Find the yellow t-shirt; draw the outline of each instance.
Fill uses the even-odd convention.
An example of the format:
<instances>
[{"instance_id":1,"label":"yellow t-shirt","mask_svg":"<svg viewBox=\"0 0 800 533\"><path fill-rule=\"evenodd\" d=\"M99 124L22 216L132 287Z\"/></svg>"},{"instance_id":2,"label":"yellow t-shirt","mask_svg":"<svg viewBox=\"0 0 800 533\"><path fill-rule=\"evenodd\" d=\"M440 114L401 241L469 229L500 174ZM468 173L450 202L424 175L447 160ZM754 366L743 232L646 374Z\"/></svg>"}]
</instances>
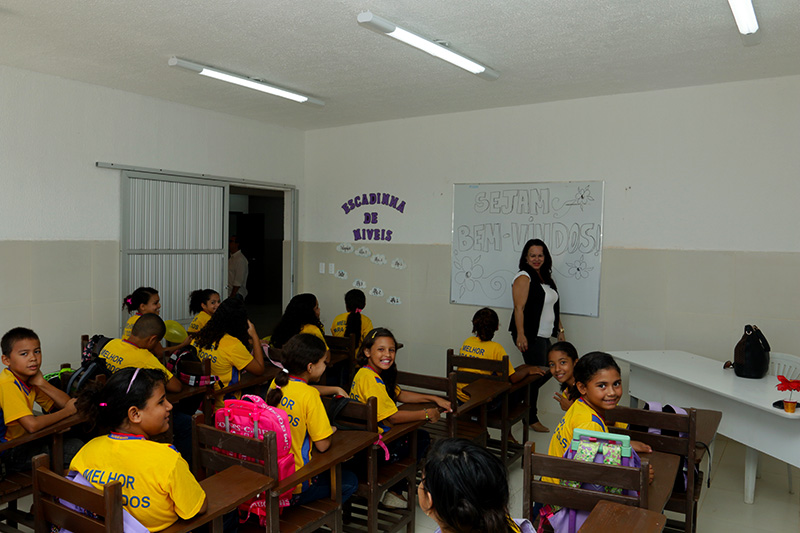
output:
<instances>
[{"instance_id":1,"label":"yellow t-shirt","mask_svg":"<svg viewBox=\"0 0 800 533\"><path fill-rule=\"evenodd\" d=\"M608 429L604 420L598 413L581 398L577 398L570 407L555 430L549 445L548 454L552 456L562 457L572 441L574 429L579 428L603 432L607 433ZM620 423L615 423L614 427L626 428L628 424ZM551 478L542 478L542 480L557 483L558 480Z\"/></svg>"},{"instance_id":2,"label":"yellow t-shirt","mask_svg":"<svg viewBox=\"0 0 800 533\"><path fill-rule=\"evenodd\" d=\"M165 375L168 382L173 376L159 360L148 350L140 348L126 340L118 339L113 339L106 344L100 353L98 357L105 359L107 368L113 373L124 368L144 368L161 370Z\"/></svg>"},{"instance_id":3,"label":"yellow t-shirt","mask_svg":"<svg viewBox=\"0 0 800 533\"><path fill-rule=\"evenodd\" d=\"M507 354L503 346L496 342L492 341L481 341L477 336L473 336L464 341L459 354L460 356L499 361ZM457 383L457 396L460 401L464 402L468 401L469 397L463 390L468 384L466 383ZM473 369L468 372L484 375L488 375L490 371ZM509 376L515 372L509 358L508 368Z\"/></svg>"},{"instance_id":4,"label":"yellow t-shirt","mask_svg":"<svg viewBox=\"0 0 800 533\"><path fill-rule=\"evenodd\" d=\"M179 518L188 519L199 513L206 494L190 471L188 464L171 445L149 441L142 436L112 433L94 439L82 447L70 463L70 470L76 471L97 488L116 480L122 483L123 503L128 512L150 531L161 531L175 522Z\"/></svg>"},{"instance_id":5,"label":"yellow t-shirt","mask_svg":"<svg viewBox=\"0 0 800 533\"><path fill-rule=\"evenodd\" d=\"M2 414L2 427L0 427L0 442L6 442L27 434L25 429L17 420L26 416L33 415L33 403L38 403L45 412L49 412L54 404L53 400L35 387L29 386L13 374L7 367L0 374L0 410Z\"/></svg>"},{"instance_id":6,"label":"yellow t-shirt","mask_svg":"<svg viewBox=\"0 0 800 533\"><path fill-rule=\"evenodd\" d=\"M332 336L340 337L344 337L344 333L346 329L349 312L346 312L336 316L331 326L331 332ZM361 327L360 338L356 341L361 342L367 334L373 329L373 325L371 319L363 314L361 314Z\"/></svg>"},{"instance_id":7,"label":"yellow t-shirt","mask_svg":"<svg viewBox=\"0 0 800 533\"><path fill-rule=\"evenodd\" d=\"M326 411L317 389L307 384L304 380L291 376L287 384L282 389L283 396L279 406L286 411L289 417L292 439L292 452L294 456L296 470L300 469L312 459L313 443L330 437L333 433ZM294 493L297 494L308 488L308 481L294 488ZM271 388L275 386L273 381Z\"/></svg>"},{"instance_id":8,"label":"yellow t-shirt","mask_svg":"<svg viewBox=\"0 0 800 533\"><path fill-rule=\"evenodd\" d=\"M188 333L196 333L202 329L210 319L211 315L204 311L200 311L194 318L190 324L188 328Z\"/></svg>"},{"instance_id":9,"label":"yellow t-shirt","mask_svg":"<svg viewBox=\"0 0 800 533\"><path fill-rule=\"evenodd\" d=\"M217 348L199 348L193 340L192 343L197 349L200 360L211 359L211 373L219 378L216 388L220 389L230 384L234 384L239 382L241 371L253 360L253 356L240 340L226 333L220 340ZM224 398L218 395L215 402L216 409L224 406ZM240 392L229 397L240 397Z\"/></svg>"},{"instance_id":10,"label":"yellow t-shirt","mask_svg":"<svg viewBox=\"0 0 800 533\"><path fill-rule=\"evenodd\" d=\"M325 345L326 350L330 349L329 348L326 343L324 337L323 330L315 325L311 324L305 324L300 330L299 334L311 334L316 336L322 340Z\"/></svg>"},{"instance_id":11,"label":"yellow t-shirt","mask_svg":"<svg viewBox=\"0 0 800 533\"><path fill-rule=\"evenodd\" d=\"M128 339L131 335L132 329L134 325L142 315L138 313L136 313L130 317L127 322L123 332L122 339L124 340Z\"/></svg>"},{"instance_id":12,"label":"yellow t-shirt","mask_svg":"<svg viewBox=\"0 0 800 533\"><path fill-rule=\"evenodd\" d=\"M356 374L353 381L350 392L350 398L365 404L368 398L373 397L377 397L377 413L379 433L383 433L387 432L391 429L391 425L383 421L390 417L398 411L396 404L389 396L384 383L378 374L370 366L363 366ZM400 386L396 386L395 391L395 398L401 391Z\"/></svg>"}]
</instances>

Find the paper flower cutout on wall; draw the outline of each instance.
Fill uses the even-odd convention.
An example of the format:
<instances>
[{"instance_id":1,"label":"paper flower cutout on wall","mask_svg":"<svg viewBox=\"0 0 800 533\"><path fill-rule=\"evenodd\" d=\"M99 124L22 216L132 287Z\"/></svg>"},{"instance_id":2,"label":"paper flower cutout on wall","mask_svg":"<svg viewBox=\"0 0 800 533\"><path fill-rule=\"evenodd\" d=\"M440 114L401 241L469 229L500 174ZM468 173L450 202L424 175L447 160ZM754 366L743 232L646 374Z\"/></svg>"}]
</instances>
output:
<instances>
[{"instance_id":1,"label":"paper flower cutout on wall","mask_svg":"<svg viewBox=\"0 0 800 533\"><path fill-rule=\"evenodd\" d=\"M353 245L349 243L340 243L336 248L337 251L343 253L351 253L355 250L354 249Z\"/></svg>"},{"instance_id":2,"label":"paper flower cutout on wall","mask_svg":"<svg viewBox=\"0 0 800 533\"><path fill-rule=\"evenodd\" d=\"M572 263L565 263L569 268L569 276L573 277L578 280L583 279L588 277L590 272L595 268L593 267L589 267L585 261L582 254L581 257L577 260Z\"/></svg>"},{"instance_id":3,"label":"paper flower cutout on wall","mask_svg":"<svg viewBox=\"0 0 800 533\"><path fill-rule=\"evenodd\" d=\"M362 290L367 288L367 286L366 282L360 279L355 279L353 283L353 287L357 289L361 289Z\"/></svg>"},{"instance_id":4,"label":"paper flower cutout on wall","mask_svg":"<svg viewBox=\"0 0 800 533\"><path fill-rule=\"evenodd\" d=\"M383 290L378 287L373 287L368 293L372 296L381 297L384 295Z\"/></svg>"},{"instance_id":5,"label":"paper flower cutout on wall","mask_svg":"<svg viewBox=\"0 0 800 533\"><path fill-rule=\"evenodd\" d=\"M337 270L334 276L338 279L346 280L348 279L348 275L346 271L342 270Z\"/></svg>"},{"instance_id":6,"label":"paper flower cutout on wall","mask_svg":"<svg viewBox=\"0 0 800 533\"><path fill-rule=\"evenodd\" d=\"M387 299L387 303L394 305L399 305L401 304L401 300L397 297L395 296L391 296Z\"/></svg>"},{"instance_id":7,"label":"paper flower cutout on wall","mask_svg":"<svg viewBox=\"0 0 800 533\"><path fill-rule=\"evenodd\" d=\"M383 265L387 264L386 256L382 254L378 254L373 256L370 260L373 263L379 265Z\"/></svg>"},{"instance_id":8,"label":"paper flower cutout on wall","mask_svg":"<svg viewBox=\"0 0 800 533\"><path fill-rule=\"evenodd\" d=\"M372 253L368 247L362 246L355 251L355 255L361 257L369 257L373 254Z\"/></svg>"},{"instance_id":9,"label":"paper flower cutout on wall","mask_svg":"<svg viewBox=\"0 0 800 533\"><path fill-rule=\"evenodd\" d=\"M406 268L407 266L405 262L400 258L394 258L391 263L391 267L394 269L402 270Z\"/></svg>"}]
</instances>

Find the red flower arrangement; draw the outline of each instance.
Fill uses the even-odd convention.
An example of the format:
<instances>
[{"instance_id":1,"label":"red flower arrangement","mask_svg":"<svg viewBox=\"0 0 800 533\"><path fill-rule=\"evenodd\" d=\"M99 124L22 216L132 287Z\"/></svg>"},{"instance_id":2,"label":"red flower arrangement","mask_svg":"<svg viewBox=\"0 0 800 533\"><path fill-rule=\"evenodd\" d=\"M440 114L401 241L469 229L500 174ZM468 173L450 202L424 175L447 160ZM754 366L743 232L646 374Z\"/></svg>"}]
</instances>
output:
<instances>
[{"instance_id":1,"label":"red flower arrangement","mask_svg":"<svg viewBox=\"0 0 800 533\"><path fill-rule=\"evenodd\" d=\"M800 391L800 380L788 380L785 376L779 375L777 377L779 381L778 385L775 387L780 391L790 391L790 396L789 400L791 401L792 393L794 391Z\"/></svg>"}]
</instances>

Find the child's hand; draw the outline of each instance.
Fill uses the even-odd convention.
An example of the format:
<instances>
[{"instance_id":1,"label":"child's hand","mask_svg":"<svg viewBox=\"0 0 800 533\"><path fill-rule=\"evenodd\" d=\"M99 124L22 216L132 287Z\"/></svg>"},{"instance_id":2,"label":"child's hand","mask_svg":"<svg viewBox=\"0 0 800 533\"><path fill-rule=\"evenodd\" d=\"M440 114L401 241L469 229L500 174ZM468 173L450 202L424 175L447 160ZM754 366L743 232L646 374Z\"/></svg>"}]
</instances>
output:
<instances>
[{"instance_id":1,"label":"child's hand","mask_svg":"<svg viewBox=\"0 0 800 533\"><path fill-rule=\"evenodd\" d=\"M75 413L77 412L76 403L77 398L72 398L65 404L63 409L67 411L70 415Z\"/></svg>"},{"instance_id":2,"label":"child's hand","mask_svg":"<svg viewBox=\"0 0 800 533\"><path fill-rule=\"evenodd\" d=\"M652 483L654 479L654 470L652 465L648 465L649 467L649 484L653 484Z\"/></svg>"},{"instance_id":3,"label":"child's hand","mask_svg":"<svg viewBox=\"0 0 800 533\"><path fill-rule=\"evenodd\" d=\"M28 383L32 386L40 387L46 383L46 382L41 371L42 370L38 370L36 374L29 379Z\"/></svg>"},{"instance_id":4,"label":"child's hand","mask_svg":"<svg viewBox=\"0 0 800 533\"><path fill-rule=\"evenodd\" d=\"M434 401L438 406L441 409L448 413L452 412L452 408L451 403L443 398L435 397ZM437 409L437 421L438 419L438 414L439 414Z\"/></svg>"},{"instance_id":5,"label":"child's hand","mask_svg":"<svg viewBox=\"0 0 800 533\"><path fill-rule=\"evenodd\" d=\"M529 369L529 374L532 375L544 376L545 374L549 373L549 370L539 366L530 366Z\"/></svg>"},{"instance_id":6,"label":"child's hand","mask_svg":"<svg viewBox=\"0 0 800 533\"><path fill-rule=\"evenodd\" d=\"M428 421L431 423L435 423L439 421L441 414L440 416L440 411L437 409L425 409L425 412L428 416Z\"/></svg>"},{"instance_id":7,"label":"child's hand","mask_svg":"<svg viewBox=\"0 0 800 533\"><path fill-rule=\"evenodd\" d=\"M560 406L563 411L567 411L573 402L569 399L565 397L560 393L555 393L553 396L554 400L559 403Z\"/></svg>"},{"instance_id":8,"label":"child's hand","mask_svg":"<svg viewBox=\"0 0 800 533\"><path fill-rule=\"evenodd\" d=\"M248 329L247 331L249 336L252 338L258 339L258 337L257 333L253 324L249 319L248 321Z\"/></svg>"},{"instance_id":9,"label":"child's hand","mask_svg":"<svg viewBox=\"0 0 800 533\"><path fill-rule=\"evenodd\" d=\"M333 390L330 395L335 397L338 396L344 397L346 398L350 396L348 394L343 388L339 387L333 387Z\"/></svg>"},{"instance_id":10,"label":"child's hand","mask_svg":"<svg viewBox=\"0 0 800 533\"><path fill-rule=\"evenodd\" d=\"M631 447L638 453L652 453L652 448L644 443L639 441L631 441Z\"/></svg>"}]
</instances>

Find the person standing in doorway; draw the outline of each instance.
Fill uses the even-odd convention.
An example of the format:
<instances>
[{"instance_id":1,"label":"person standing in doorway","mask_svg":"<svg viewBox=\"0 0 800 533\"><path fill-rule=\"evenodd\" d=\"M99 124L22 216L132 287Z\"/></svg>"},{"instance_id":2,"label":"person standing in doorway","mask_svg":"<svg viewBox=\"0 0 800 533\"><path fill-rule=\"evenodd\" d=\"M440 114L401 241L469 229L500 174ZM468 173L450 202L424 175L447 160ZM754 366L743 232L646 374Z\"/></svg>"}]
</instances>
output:
<instances>
[{"instance_id":1,"label":"person standing in doorway","mask_svg":"<svg viewBox=\"0 0 800 533\"><path fill-rule=\"evenodd\" d=\"M228 297L238 296L244 301L248 292L246 286L248 274L248 261L240 249L240 243L237 235L232 235L229 240L229 251L230 255L228 263Z\"/></svg>"}]
</instances>

